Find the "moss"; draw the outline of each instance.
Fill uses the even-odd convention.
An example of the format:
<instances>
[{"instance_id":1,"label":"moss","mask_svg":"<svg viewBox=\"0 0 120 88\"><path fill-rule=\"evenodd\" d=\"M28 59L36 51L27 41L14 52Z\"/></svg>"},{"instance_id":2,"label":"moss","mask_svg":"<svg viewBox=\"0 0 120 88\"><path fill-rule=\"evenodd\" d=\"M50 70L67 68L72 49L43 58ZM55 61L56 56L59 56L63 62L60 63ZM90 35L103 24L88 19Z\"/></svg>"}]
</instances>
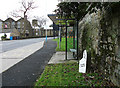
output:
<instances>
[{"instance_id":1,"label":"moss","mask_svg":"<svg viewBox=\"0 0 120 88\"><path fill-rule=\"evenodd\" d=\"M103 70L103 72L106 78L109 78L109 74L110 75L112 76L115 69L116 69L115 67L119 64L116 60L116 51L115 53L116 48L114 47L118 46L116 42L116 41L118 37L117 38L118 29L119 29L117 25L117 22L114 23L113 20L115 18L111 18L113 17L117 17L115 16L113 16L111 17L111 13L110 14L106 13L105 12L101 18L103 19L100 20L100 24L101 28L97 28L97 26L93 24L95 24L95 22L92 22L88 24L86 20L85 22L86 23L81 25L85 27L81 27L83 31L82 38L81 37L82 46L82 50L86 49L88 53L89 51L91 52L92 64L94 66L100 70ZM91 44L97 44L97 40L96 42L95 38L98 37L98 42L99 42L97 46L98 46L97 49L98 52L96 54L96 47L95 47ZM99 33L99 38L98 35L96 33ZM110 16L108 16L109 14ZM93 19L92 21L94 21ZM94 32L95 30L95 34ZM112 58L114 59L111 59Z\"/></svg>"}]
</instances>

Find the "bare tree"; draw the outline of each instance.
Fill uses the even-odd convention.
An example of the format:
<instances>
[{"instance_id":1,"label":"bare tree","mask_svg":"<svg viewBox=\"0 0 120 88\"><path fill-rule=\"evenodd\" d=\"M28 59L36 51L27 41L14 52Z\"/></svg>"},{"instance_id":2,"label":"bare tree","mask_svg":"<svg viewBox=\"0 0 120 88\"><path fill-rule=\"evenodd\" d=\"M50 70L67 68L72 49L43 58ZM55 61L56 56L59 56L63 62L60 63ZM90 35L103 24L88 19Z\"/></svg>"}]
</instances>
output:
<instances>
[{"instance_id":1,"label":"bare tree","mask_svg":"<svg viewBox=\"0 0 120 88\"><path fill-rule=\"evenodd\" d=\"M32 0L26 1L28 0L23 0L20 2L21 6L18 10L13 10L10 14L14 17L19 18L17 17L22 17L23 14L24 19L26 15L27 17L27 13L32 10L38 7L36 5L35 7L35 2ZM21 13L22 13L22 14L21 15Z\"/></svg>"},{"instance_id":2,"label":"bare tree","mask_svg":"<svg viewBox=\"0 0 120 88\"><path fill-rule=\"evenodd\" d=\"M39 28L44 26L46 24L47 20L47 18L36 16L35 17L36 21L37 19L38 25L37 25Z\"/></svg>"},{"instance_id":3,"label":"bare tree","mask_svg":"<svg viewBox=\"0 0 120 88\"><path fill-rule=\"evenodd\" d=\"M25 33L27 24L27 20L28 14L27 13L32 10L38 7L36 5L35 7L35 2L32 0L23 0L20 2L21 6L18 10L15 10L10 13L10 15L16 18L21 17L22 18L23 16L24 20L24 27L23 36L25 36Z\"/></svg>"},{"instance_id":4,"label":"bare tree","mask_svg":"<svg viewBox=\"0 0 120 88\"><path fill-rule=\"evenodd\" d=\"M42 28L46 23L47 19L46 18L42 16L43 17L35 16L34 15L35 20L33 22L33 26L35 26L39 27L39 29L42 29ZM41 32L43 35L42 30L41 31ZM35 32L36 34L36 29Z\"/></svg>"}]
</instances>

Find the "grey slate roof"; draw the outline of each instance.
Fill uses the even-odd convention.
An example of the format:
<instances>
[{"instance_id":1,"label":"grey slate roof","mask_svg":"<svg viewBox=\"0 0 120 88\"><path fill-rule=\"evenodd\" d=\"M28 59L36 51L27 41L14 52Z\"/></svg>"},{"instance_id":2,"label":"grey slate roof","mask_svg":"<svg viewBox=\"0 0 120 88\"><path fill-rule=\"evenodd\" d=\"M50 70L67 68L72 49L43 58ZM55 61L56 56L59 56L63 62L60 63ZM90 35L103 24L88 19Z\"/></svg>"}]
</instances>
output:
<instances>
[{"instance_id":1,"label":"grey slate roof","mask_svg":"<svg viewBox=\"0 0 120 88\"><path fill-rule=\"evenodd\" d=\"M4 21L10 21L8 20L14 21L15 21L15 20L11 18L8 18Z\"/></svg>"}]
</instances>

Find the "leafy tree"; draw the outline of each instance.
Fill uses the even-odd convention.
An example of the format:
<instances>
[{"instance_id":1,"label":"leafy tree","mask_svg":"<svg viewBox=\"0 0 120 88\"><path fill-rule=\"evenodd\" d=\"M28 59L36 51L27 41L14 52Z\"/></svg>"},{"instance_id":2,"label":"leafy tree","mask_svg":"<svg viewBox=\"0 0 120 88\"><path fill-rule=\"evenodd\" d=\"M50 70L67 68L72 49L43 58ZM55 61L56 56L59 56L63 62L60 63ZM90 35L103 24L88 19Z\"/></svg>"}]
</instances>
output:
<instances>
[{"instance_id":1,"label":"leafy tree","mask_svg":"<svg viewBox=\"0 0 120 88\"><path fill-rule=\"evenodd\" d=\"M87 9L90 3L86 3L76 2L62 2L57 5L58 9L55 10L56 14L61 18L63 17L70 18L75 18L77 20L83 18L87 12Z\"/></svg>"},{"instance_id":2,"label":"leafy tree","mask_svg":"<svg viewBox=\"0 0 120 88\"><path fill-rule=\"evenodd\" d=\"M55 10L56 14L61 18L63 17L66 18L64 17L69 18L74 18L78 20L82 19L88 12L91 13L96 12L98 8L99 9L102 11L104 7L104 11L105 10L109 12L113 12L113 14L116 10L119 11L120 7L119 9L120 5L120 2L62 2L57 5L58 9Z\"/></svg>"}]
</instances>

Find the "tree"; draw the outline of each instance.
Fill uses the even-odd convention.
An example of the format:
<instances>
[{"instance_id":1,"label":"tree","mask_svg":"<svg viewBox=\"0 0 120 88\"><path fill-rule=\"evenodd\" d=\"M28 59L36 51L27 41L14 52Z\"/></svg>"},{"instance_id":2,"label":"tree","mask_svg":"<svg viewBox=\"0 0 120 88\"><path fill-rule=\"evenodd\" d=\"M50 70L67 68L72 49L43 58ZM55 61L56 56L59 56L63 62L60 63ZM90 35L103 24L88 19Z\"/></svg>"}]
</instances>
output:
<instances>
[{"instance_id":1,"label":"tree","mask_svg":"<svg viewBox=\"0 0 120 88\"><path fill-rule=\"evenodd\" d=\"M25 19L25 16L28 16L27 13L32 10L38 7L36 5L35 7L35 2L33 0L27 1L28 0L23 0L20 2L21 6L18 10L12 10L14 11L10 13L12 16L18 18L19 17L24 17ZM22 13L22 16L21 15L20 13Z\"/></svg>"},{"instance_id":2,"label":"tree","mask_svg":"<svg viewBox=\"0 0 120 88\"><path fill-rule=\"evenodd\" d=\"M25 37L25 33L27 24L25 23L27 23L27 19L28 15L27 13L36 8L38 7L36 5L35 7L35 2L32 0L26 1L28 0L23 0L19 3L21 4L21 8L19 10L15 10L9 14L13 15L12 16L17 18L20 17L22 18L23 16L24 20L24 29L23 34ZM22 14L21 15L21 13L22 13Z\"/></svg>"},{"instance_id":3,"label":"tree","mask_svg":"<svg viewBox=\"0 0 120 88\"><path fill-rule=\"evenodd\" d=\"M58 9L55 10L56 14L60 17L73 18L75 18L76 20L80 19L79 20L84 17L87 12L86 10L90 4L91 3L87 3L73 2L62 2L57 5Z\"/></svg>"},{"instance_id":4,"label":"tree","mask_svg":"<svg viewBox=\"0 0 120 88\"><path fill-rule=\"evenodd\" d=\"M38 23L37 27L38 26L40 28L46 24L47 20L47 19L43 17L35 16L36 19Z\"/></svg>"},{"instance_id":5,"label":"tree","mask_svg":"<svg viewBox=\"0 0 120 88\"><path fill-rule=\"evenodd\" d=\"M32 20L32 25L34 26L34 30L36 34L36 30L35 27L39 27L40 30L46 23L47 19L43 17L35 16L33 17L36 19Z\"/></svg>"},{"instance_id":6,"label":"tree","mask_svg":"<svg viewBox=\"0 0 120 88\"><path fill-rule=\"evenodd\" d=\"M86 3L76 2L62 2L57 5L58 9L55 10L56 14L60 17L59 18L67 19L66 20L70 18L74 18L76 21L77 27L76 25L77 33L77 37L78 35L78 21L82 19L87 13L87 8L89 7L90 3ZM78 41L77 42L77 60L78 58ZM66 30L67 31L67 26L66 25ZM74 42L75 40L75 35L74 37ZM67 35L67 33L68 32L66 32L66 37ZM66 39L67 42L67 37ZM77 39L78 40L78 36ZM67 48L66 49L67 51Z\"/></svg>"}]
</instances>

